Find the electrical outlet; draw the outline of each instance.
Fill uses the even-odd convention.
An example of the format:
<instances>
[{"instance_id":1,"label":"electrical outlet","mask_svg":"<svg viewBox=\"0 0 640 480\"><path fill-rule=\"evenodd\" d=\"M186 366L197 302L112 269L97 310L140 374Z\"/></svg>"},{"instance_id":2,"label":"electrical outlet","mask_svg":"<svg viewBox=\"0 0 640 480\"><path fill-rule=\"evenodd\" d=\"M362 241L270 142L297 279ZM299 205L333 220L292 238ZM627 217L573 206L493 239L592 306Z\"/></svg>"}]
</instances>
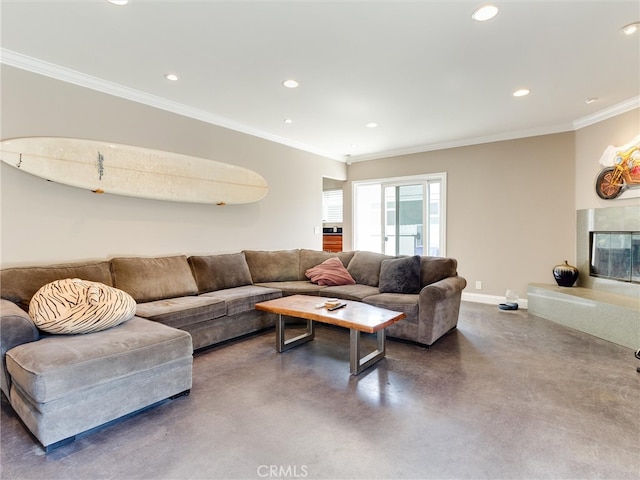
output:
<instances>
[{"instance_id":1,"label":"electrical outlet","mask_svg":"<svg viewBox=\"0 0 640 480\"><path fill-rule=\"evenodd\" d=\"M320 232L320 227L316 226L314 228L314 234L319 234Z\"/></svg>"},{"instance_id":2,"label":"electrical outlet","mask_svg":"<svg viewBox=\"0 0 640 480\"><path fill-rule=\"evenodd\" d=\"M476 281L475 283L475 287L477 290L481 290L482 288L482 282L480 281Z\"/></svg>"}]
</instances>

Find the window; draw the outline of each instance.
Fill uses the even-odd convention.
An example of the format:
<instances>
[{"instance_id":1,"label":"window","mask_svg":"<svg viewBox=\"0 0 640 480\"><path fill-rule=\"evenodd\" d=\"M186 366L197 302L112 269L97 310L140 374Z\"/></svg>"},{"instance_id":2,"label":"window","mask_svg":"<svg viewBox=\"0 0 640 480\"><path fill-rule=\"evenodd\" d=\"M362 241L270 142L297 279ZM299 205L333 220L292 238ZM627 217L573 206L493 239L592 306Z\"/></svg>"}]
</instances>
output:
<instances>
[{"instance_id":1,"label":"window","mask_svg":"<svg viewBox=\"0 0 640 480\"><path fill-rule=\"evenodd\" d=\"M394 255L418 255L445 256L446 208L446 172L428 175L357 182L353 184L354 198L354 249L364 250Z\"/></svg>"},{"instance_id":2,"label":"window","mask_svg":"<svg viewBox=\"0 0 640 480\"><path fill-rule=\"evenodd\" d=\"M343 189L336 189L334 190L329 190L323 191L323 223L343 223Z\"/></svg>"}]
</instances>

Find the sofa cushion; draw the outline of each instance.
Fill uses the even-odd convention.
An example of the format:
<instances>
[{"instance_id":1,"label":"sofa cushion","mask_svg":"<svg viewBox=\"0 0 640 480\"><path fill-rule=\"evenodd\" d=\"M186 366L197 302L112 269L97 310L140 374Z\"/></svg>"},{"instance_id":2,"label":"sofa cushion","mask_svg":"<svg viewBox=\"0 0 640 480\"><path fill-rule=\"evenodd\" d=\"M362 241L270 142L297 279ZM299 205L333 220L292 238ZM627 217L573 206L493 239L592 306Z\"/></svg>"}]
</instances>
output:
<instances>
[{"instance_id":1,"label":"sofa cushion","mask_svg":"<svg viewBox=\"0 0 640 480\"><path fill-rule=\"evenodd\" d=\"M150 370L159 365L192 355L191 337L188 333L134 316L132 320L107 330L79 336L74 335L45 337L37 341L17 346L7 352L6 357L7 367L15 386L34 403L43 404L109 382L114 379L127 377L136 373Z\"/></svg>"},{"instance_id":2,"label":"sofa cushion","mask_svg":"<svg viewBox=\"0 0 640 480\"><path fill-rule=\"evenodd\" d=\"M358 285L359 284L377 287L379 283L379 277L382 260L394 257L392 257L378 253L363 251L356 251L353 256L347 267L347 269Z\"/></svg>"},{"instance_id":3,"label":"sofa cushion","mask_svg":"<svg viewBox=\"0 0 640 480\"><path fill-rule=\"evenodd\" d=\"M449 277L457 276L457 260L453 258L449 258L426 256L421 256L421 283L423 287Z\"/></svg>"},{"instance_id":4,"label":"sofa cushion","mask_svg":"<svg viewBox=\"0 0 640 480\"><path fill-rule=\"evenodd\" d=\"M354 251L344 252L330 252L306 249L299 250L300 266L299 278L302 279L306 278L305 274L307 270L318 265L326 260L330 258L339 258L344 266L347 266L355 253Z\"/></svg>"},{"instance_id":5,"label":"sofa cushion","mask_svg":"<svg viewBox=\"0 0 640 480\"><path fill-rule=\"evenodd\" d=\"M226 303L227 315L231 315L254 310L255 304L261 302L282 297L282 291L275 289L252 285L247 285L208 293L201 296L205 297L214 298L222 300Z\"/></svg>"},{"instance_id":6,"label":"sofa cushion","mask_svg":"<svg viewBox=\"0 0 640 480\"><path fill-rule=\"evenodd\" d=\"M38 328L43 331L54 334L81 334L95 332L107 329L129 320L136 314L136 303L132 297L124 291L96 282L91 282L75 278L58 280L47 284L40 288L32 298L29 309L29 314Z\"/></svg>"},{"instance_id":7,"label":"sofa cushion","mask_svg":"<svg viewBox=\"0 0 640 480\"><path fill-rule=\"evenodd\" d=\"M320 286L307 280L301 281L268 282L257 283L256 285L259 286L276 289L280 290L284 296L298 294L315 295L319 295L321 290L325 288L324 286Z\"/></svg>"},{"instance_id":8,"label":"sofa cushion","mask_svg":"<svg viewBox=\"0 0 640 480\"><path fill-rule=\"evenodd\" d=\"M44 285L53 281L68 278L80 278L85 280L99 282L109 286L113 286L109 261L102 261L98 262L70 263L39 267L17 267L0 270L0 296L19 305L24 311L28 311L30 301L33 295Z\"/></svg>"},{"instance_id":9,"label":"sofa cushion","mask_svg":"<svg viewBox=\"0 0 640 480\"><path fill-rule=\"evenodd\" d=\"M138 304L136 314L141 317L156 321L175 328L181 328L187 325L191 325L222 317L227 314L226 306L224 301L220 299L203 296L188 296L159 300Z\"/></svg>"},{"instance_id":10,"label":"sofa cushion","mask_svg":"<svg viewBox=\"0 0 640 480\"><path fill-rule=\"evenodd\" d=\"M281 281L294 281L305 279L299 277L299 250L259 251L244 250L246 260L250 270L253 283L257 283Z\"/></svg>"},{"instance_id":11,"label":"sofa cushion","mask_svg":"<svg viewBox=\"0 0 640 480\"><path fill-rule=\"evenodd\" d=\"M343 285L355 284L355 281L342 263L340 259L336 257L333 257L326 260L320 264L307 270L304 275L312 282L322 286Z\"/></svg>"},{"instance_id":12,"label":"sofa cushion","mask_svg":"<svg viewBox=\"0 0 640 480\"><path fill-rule=\"evenodd\" d=\"M322 288L320 291L320 295L324 297L339 298L348 300L361 301L365 298L372 295L376 295L380 293L379 289L373 286L358 284L353 285L331 286Z\"/></svg>"},{"instance_id":13,"label":"sofa cushion","mask_svg":"<svg viewBox=\"0 0 640 480\"><path fill-rule=\"evenodd\" d=\"M160 257L121 257L112 259L111 264L114 282L114 286L127 292L139 303L148 302L162 299L192 295L196 295L199 291L185 255L182 256Z\"/></svg>"},{"instance_id":14,"label":"sofa cushion","mask_svg":"<svg viewBox=\"0 0 640 480\"><path fill-rule=\"evenodd\" d=\"M383 260L381 264L379 287L381 293L397 293L412 294L419 293L421 286L421 261L419 255L414 256Z\"/></svg>"},{"instance_id":15,"label":"sofa cushion","mask_svg":"<svg viewBox=\"0 0 640 480\"><path fill-rule=\"evenodd\" d=\"M244 253L236 253L232 254L226 254L202 256L193 256L189 257L188 261L191 267L200 294L218 290L248 285L252 283L251 273L247 264Z\"/></svg>"}]
</instances>

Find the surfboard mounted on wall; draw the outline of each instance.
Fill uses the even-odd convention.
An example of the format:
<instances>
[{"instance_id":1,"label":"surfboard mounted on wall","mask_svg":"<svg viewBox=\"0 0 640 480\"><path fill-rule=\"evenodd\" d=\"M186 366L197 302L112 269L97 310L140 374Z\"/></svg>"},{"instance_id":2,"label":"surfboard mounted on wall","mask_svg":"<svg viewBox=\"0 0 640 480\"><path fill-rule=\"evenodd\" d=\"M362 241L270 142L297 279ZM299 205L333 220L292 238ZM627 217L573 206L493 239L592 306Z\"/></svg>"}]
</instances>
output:
<instances>
[{"instance_id":1,"label":"surfboard mounted on wall","mask_svg":"<svg viewBox=\"0 0 640 480\"><path fill-rule=\"evenodd\" d=\"M248 169L216 161L184 155L131 146L98 141L55 137L24 137L0 141L0 160L15 168L54 182L97 192L159 200L220 205L252 203L261 200L268 193L268 185L262 176Z\"/></svg>"}]
</instances>

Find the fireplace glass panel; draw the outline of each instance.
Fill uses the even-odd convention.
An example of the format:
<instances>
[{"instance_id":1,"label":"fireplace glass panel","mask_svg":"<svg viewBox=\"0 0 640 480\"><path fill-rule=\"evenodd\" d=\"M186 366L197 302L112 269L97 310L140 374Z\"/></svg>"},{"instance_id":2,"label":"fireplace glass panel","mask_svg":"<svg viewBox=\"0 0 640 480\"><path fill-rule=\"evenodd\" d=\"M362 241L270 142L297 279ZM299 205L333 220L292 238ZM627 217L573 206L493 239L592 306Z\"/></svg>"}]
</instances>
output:
<instances>
[{"instance_id":1,"label":"fireplace glass panel","mask_svg":"<svg viewBox=\"0 0 640 480\"><path fill-rule=\"evenodd\" d=\"M592 276L604 277L629 282L640 282L640 232L593 232L591 239L590 272Z\"/></svg>"},{"instance_id":2,"label":"fireplace glass panel","mask_svg":"<svg viewBox=\"0 0 640 480\"><path fill-rule=\"evenodd\" d=\"M591 263L591 275L609 277L609 259L610 237L610 233L606 233L592 233L592 240Z\"/></svg>"},{"instance_id":3,"label":"fireplace glass panel","mask_svg":"<svg viewBox=\"0 0 640 480\"><path fill-rule=\"evenodd\" d=\"M615 279L630 281L631 273L631 234L627 233L612 233L611 236L609 256L609 277Z\"/></svg>"},{"instance_id":4,"label":"fireplace glass panel","mask_svg":"<svg viewBox=\"0 0 640 480\"><path fill-rule=\"evenodd\" d=\"M631 255L631 277L632 282L640 283L640 233L632 233L631 248L632 250Z\"/></svg>"}]
</instances>

